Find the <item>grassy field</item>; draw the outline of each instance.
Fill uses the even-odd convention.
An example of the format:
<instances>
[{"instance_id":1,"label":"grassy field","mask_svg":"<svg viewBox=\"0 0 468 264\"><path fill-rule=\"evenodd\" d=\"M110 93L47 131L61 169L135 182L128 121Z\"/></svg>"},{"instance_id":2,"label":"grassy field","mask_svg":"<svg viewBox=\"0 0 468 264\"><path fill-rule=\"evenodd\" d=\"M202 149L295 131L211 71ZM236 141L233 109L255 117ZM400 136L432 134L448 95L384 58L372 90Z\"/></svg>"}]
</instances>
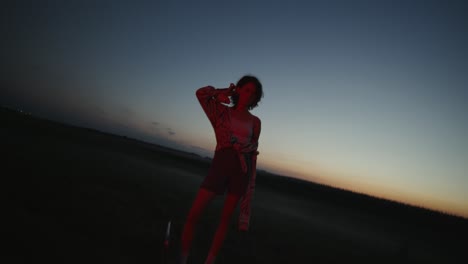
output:
<instances>
[{"instance_id":1,"label":"grassy field","mask_svg":"<svg viewBox=\"0 0 468 264\"><path fill-rule=\"evenodd\" d=\"M66 263L100 262L105 263L162 263L162 246L167 221L173 222L169 260L174 263L182 226L198 187L209 167L209 161L194 155L88 129L73 127L36 118L0 108L1 126L0 133L2 160L2 192L5 196L2 223L3 254L0 259L1 263L36 263L40 261ZM236 221L232 221L232 226L218 259L218 263L338 263L348 262L363 263L468 263L468 220L315 184L259 172L249 233L236 232ZM218 222L223 201L221 197L213 202L200 221L189 263L203 263Z\"/></svg>"}]
</instances>

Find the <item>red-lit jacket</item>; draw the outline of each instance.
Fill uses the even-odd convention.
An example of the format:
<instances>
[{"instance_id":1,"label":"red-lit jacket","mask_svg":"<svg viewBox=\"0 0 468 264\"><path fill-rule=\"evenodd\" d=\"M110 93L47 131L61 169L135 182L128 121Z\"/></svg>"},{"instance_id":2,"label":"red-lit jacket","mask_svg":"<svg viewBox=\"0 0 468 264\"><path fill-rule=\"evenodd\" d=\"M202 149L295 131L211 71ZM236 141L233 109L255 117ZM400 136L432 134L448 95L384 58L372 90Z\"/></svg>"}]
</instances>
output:
<instances>
[{"instance_id":1,"label":"red-lit jacket","mask_svg":"<svg viewBox=\"0 0 468 264\"><path fill-rule=\"evenodd\" d=\"M259 153L257 150L261 124L259 118L254 116L253 131L251 141L246 143L233 142L231 123L231 116L229 112L233 110L229 107L216 100L217 96L221 93L226 92L229 88L221 89L216 89L211 86L207 86L197 89L196 95L202 107L214 129L216 138L216 150L217 150L227 147L234 147L238 152L239 159L243 170L245 173L249 173L249 182L245 195L241 198L240 205L239 229L243 231L247 231L249 226L251 210L251 203L255 187L256 171L256 160ZM247 166L250 162L251 166Z\"/></svg>"}]
</instances>

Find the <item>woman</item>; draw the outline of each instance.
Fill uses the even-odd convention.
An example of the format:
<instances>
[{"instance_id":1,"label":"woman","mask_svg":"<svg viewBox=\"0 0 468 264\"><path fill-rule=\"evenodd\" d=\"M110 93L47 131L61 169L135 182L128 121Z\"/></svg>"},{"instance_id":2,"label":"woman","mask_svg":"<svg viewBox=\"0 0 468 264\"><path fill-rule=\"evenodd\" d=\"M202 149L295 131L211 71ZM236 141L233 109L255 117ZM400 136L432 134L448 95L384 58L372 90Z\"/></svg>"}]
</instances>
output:
<instances>
[{"instance_id":1,"label":"woman","mask_svg":"<svg viewBox=\"0 0 468 264\"><path fill-rule=\"evenodd\" d=\"M229 88L221 89L216 89L211 86L201 88L196 91L196 95L214 129L217 143L213 160L208 174L202 183L187 217L182 236L182 250L179 263L186 263L188 257L196 223L206 206L218 195L223 195L227 191L220 223L215 234L208 256L205 263L214 263L217 254L225 238L231 217L242 197L240 224L239 229L247 230L250 207L249 204L251 195L251 191L254 185L255 175L256 158L261 125L260 119L248 111L255 108L263 95L262 84L255 76L244 76L238 81L237 85L231 84Z\"/></svg>"}]
</instances>

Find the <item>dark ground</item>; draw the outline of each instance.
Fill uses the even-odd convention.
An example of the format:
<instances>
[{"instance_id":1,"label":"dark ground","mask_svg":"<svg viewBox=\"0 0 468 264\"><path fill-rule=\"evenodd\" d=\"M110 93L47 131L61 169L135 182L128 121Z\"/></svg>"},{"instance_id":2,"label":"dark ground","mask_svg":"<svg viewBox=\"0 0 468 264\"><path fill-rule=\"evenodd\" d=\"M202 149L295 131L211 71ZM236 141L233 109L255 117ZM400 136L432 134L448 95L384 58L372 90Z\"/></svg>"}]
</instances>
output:
<instances>
[{"instance_id":1,"label":"dark ground","mask_svg":"<svg viewBox=\"0 0 468 264\"><path fill-rule=\"evenodd\" d=\"M197 189L209 167L209 161L193 155L91 130L63 125L0 108L1 127L0 136L2 159L1 171L3 200L2 221L2 248L1 263L36 263L40 261L64 263L162 263L162 245L167 222L172 221L171 249L169 257L173 264L183 223ZM347 262L364 263L468 263L468 220L319 185L259 172L250 230L247 234L236 231L236 221L232 221L232 226L216 263L339 263ZM200 222L198 235L194 242L190 263L202 263L208 251L221 211L222 199L218 198L207 210Z\"/></svg>"}]
</instances>

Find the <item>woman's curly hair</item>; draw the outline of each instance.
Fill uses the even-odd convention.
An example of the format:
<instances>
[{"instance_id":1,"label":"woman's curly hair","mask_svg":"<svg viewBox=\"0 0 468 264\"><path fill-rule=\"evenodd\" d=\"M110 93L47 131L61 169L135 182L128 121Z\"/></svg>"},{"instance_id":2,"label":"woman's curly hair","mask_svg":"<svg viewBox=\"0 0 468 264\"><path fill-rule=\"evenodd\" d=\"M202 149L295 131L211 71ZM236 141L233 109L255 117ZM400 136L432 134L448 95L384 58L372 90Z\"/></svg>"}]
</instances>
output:
<instances>
[{"instance_id":1,"label":"woman's curly hair","mask_svg":"<svg viewBox=\"0 0 468 264\"><path fill-rule=\"evenodd\" d=\"M256 86L256 91L254 99L252 103L248 106L248 110L251 110L258 106L258 104L263 96L263 88L261 82L255 76L249 75L245 75L237 82L236 87L241 87L247 84L248 83L252 83Z\"/></svg>"}]
</instances>

